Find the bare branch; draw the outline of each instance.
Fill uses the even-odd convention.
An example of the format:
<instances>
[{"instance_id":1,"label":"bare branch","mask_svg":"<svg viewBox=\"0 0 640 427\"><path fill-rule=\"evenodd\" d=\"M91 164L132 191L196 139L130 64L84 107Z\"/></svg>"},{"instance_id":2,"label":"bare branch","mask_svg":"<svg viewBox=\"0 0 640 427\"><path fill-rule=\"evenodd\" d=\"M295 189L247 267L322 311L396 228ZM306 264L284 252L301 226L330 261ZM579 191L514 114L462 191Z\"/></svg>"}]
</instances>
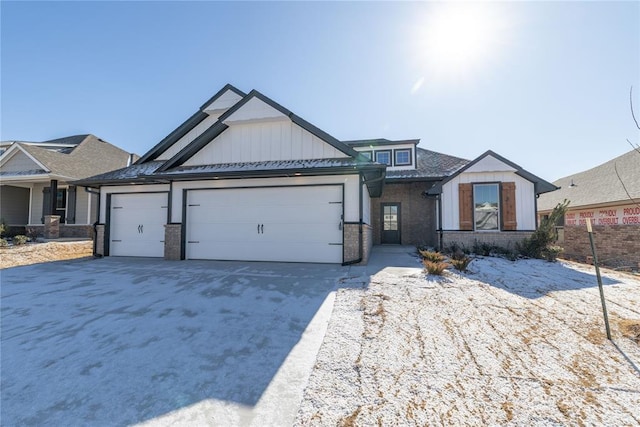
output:
<instances>
[{"instance_id":1,"label":"bare branch","mask_svg":"<svg viewBox=\"0 0 640 427\"><path fill-rule=\"evenodd\" d=\"M640 131L640 125L638 122L638 121L635 116L633 104L633 100L632 96L633 86L631 86L630 91L630 107L632 116L636 126Z\"/></svg>"},{"instance_id":2,"label":"bare branch","mask_svg":"<svg viewBox=\"0 0 640 427\"><path fill-rule=\"evenodd\" d=\"M630 200L639 207L640 207L640 202L639 202L632 197L628 191L624 183L624 182L620 176L617 167L617 163L618 162L614 163L614 169L619 181L621 184L623 188L629 199Z\"/></svg>"},{"instance_id":3,"label":"bare branch","mask_svg":"<svg viewBox=\"0 0 640 427\"><path fill-rule=\"evenodd\" d=\"M626 139L626 140L633 149L639 153L640 153L640 146L634 144L628 139Z\"/></svg>"}]
</instances>

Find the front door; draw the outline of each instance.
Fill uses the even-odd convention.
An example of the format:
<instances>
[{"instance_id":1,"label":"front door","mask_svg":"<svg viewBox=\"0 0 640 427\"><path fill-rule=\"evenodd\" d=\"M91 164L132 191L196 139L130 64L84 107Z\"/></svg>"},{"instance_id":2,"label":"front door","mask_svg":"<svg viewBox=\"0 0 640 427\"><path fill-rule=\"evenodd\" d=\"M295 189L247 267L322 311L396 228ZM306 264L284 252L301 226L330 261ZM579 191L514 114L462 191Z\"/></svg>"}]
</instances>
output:
<instances>
[{"instance_id":1,"label":"front door","mask_svg":"<svg viewBox=\"0 0 640 427\"><path fill-rule=\"evenodd\" d=\"M400 233L400 204L393 204L382 204L381 214L382 227L381 244L401 244Z\"/></svg>"}]
</instances>

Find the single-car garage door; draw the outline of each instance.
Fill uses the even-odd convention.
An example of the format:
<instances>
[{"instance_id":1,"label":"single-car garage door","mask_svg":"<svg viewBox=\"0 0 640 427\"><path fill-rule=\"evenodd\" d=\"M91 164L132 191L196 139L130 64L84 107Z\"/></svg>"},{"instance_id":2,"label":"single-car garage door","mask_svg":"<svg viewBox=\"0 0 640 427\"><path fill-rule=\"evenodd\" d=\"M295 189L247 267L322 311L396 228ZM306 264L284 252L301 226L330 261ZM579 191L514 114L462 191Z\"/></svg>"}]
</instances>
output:
<instances>
[{"instance_id":1,"label":"single-car garage door","mask_svg":"<svg viewBox=\"0 0 640 427\"><path fill-rule=\"evenodd\" d=\"M341 185L324 185L318 186L273 187L203 190L188 190L186 205L186 259L193 259L337 263L342 263L343 223L343 189Z\"/></svg>"},{"instance_id":2,"label":"single-car garage door","mask_svg":"<svg viewBox=\"0 0 640 427\"><path fill-rule=\"evenodd\" d=\"M168 197L167 193L141 193L136 194L111 194L109 228L109 256L129 256L164 257L164 226L167 221Z\"/></svg>"}]
</instances>

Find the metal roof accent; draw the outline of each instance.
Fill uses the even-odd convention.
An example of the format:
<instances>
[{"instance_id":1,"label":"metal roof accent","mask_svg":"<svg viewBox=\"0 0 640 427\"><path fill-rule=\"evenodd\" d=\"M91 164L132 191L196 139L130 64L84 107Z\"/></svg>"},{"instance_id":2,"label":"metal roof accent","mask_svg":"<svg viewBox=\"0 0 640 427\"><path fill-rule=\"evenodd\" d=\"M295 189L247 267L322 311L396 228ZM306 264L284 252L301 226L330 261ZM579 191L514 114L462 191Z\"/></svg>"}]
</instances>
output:
<instances>
[{"instance_id":1,"label":"metal roof accent","mask_svg":"<svg viewBox=\"0 0 640 427\"><path fill-rule=\"evenodd\" d=\"M383 138L379 138L377 139L354 140L342 141L342 142L350 146L355 147L364 147L362 146L370 147L374 147L391 145L395 145L410 144L417 145L420 141L420 139L396 140L390 140Z\"/></svg>"}]
</instances>

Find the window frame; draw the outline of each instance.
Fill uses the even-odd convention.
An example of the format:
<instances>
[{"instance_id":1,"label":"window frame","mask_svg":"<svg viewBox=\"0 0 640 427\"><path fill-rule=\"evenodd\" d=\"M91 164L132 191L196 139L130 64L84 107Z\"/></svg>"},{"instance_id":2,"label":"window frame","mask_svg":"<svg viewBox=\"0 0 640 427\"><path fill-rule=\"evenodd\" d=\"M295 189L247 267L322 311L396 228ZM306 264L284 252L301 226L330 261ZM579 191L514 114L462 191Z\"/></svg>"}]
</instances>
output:
<instances>
[{"instance_id":1,"label":"window frame","mask_svg":"<svg viewBox=\"0 0 640 427\"><path fill-rule=\"evenodd\" d=\"M501 188L501 182L473 182L472 185L472 198L473 220L473 231L478 232L502 232L502 211ZM492 186L496 188L497 207L496 220L496 228L487 229L479 228L478 229L477 224L476 193L476 187L480 186Z\"/></svg>"},{"instance_id":2,"label":"window frame","mask_svg":"<svg viewBox=\"0 0 640 427\"><path fill-rule=\"evenodd\" d=\"M358 152L366 157L368 156L368 158L370 161L374 161L373 160L374 153L373 150L367 150L363 151L360 151Z\"/></svg>"},{"instance_id":3,"label":"window frame","mask_svg":"<svg viewBox=\"0 0 640 427\"><path fill-rule=\"evenodd\" d=\"M394 154L393 152L394 160L394 165L397 166L410 166L413 164L412 159L411 151L413 151L409 148L402 148L400 149L394 149ZM408 155L408 159L406 163L404 162L398 162L398 157L396 156L400 153L407 153Z\"/></svg>"},{"instance_id":4,"label":"window frame","mask_svg":"<svg viewBox=\"0 0 640 427\"><path fill-rule=\"evenodd\" d=\"M63 192L63 202L64 206L59 208L58 203L58 194L56 194L55 205L55 210L60 211L65 211L67 210L68 202L68 190L65 186L65 188L57 188L57 193Z\"/></svg>"},{"instance_id":5,"label":"window frame","mask_svg":"<svg viewBox=\"0 0 640 427\"><path fill-rule=\"evenodd\" d=\"M392 150L388 149L390 150L377 150L374 152L375 160L378 163L384 164L387 166L393 166L393 155ZM378 155L380 154L384 154L384 153L388 154L389 158L389 160L387 163L383 163L378 160Z\"/></svg>"}]
</instances>

